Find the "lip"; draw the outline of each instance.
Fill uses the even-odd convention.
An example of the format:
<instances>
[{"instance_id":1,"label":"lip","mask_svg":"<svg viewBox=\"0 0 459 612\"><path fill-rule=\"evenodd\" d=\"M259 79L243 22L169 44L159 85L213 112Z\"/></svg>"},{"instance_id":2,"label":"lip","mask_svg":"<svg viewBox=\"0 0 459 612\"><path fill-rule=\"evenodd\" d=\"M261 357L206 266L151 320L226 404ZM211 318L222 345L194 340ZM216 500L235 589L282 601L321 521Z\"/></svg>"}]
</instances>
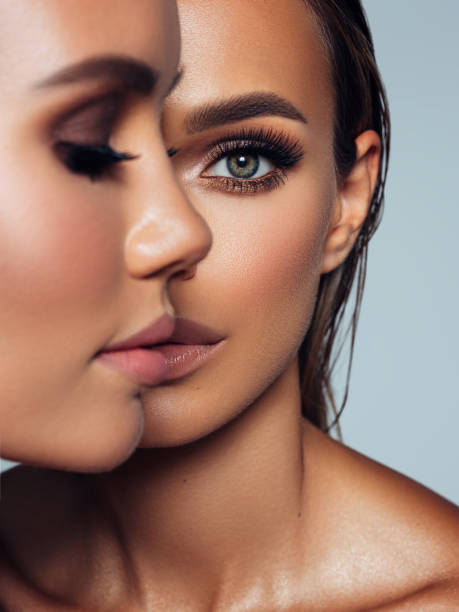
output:
<instances>
[{"instance_id":1,"label":"lip","mask_svg":"<svg viewBox=\"0 0 459 612\"><path fill-rule=\"evenodd\" d=\"M109 345L97 354L97 358L106 365L123 373L140 385L155 386L166 380L168 376L167 358L159 351L155 349L157 345L170 339L174 331L175 325L174 319L165 313L164 315L139 332L122 341Z\"/></svg>"},{"instance_id":2,"label":"lip","mask_svg":"<svg viewBox=\"0 0 459 612\"><path fill-rule=\"evenodd\" d=\"M166 314L139 332L122 341L109 345L97 354L97 358L106 365L123 373L140 385L145 386L155 386L163 382L178 379L197 370L208 361L223 343L225 339L223 335L200 323L184 318L179 317L175 319Z\"/></svg>"},{"instance_id":3,"label":"lip","mask_svg":"<svg viewBox=\"0 0 459 612\"><path fill-rule=\"evenodd\" d=\"M176 380L196 371L210 359L223 343L225 336L202 324L185 318L177 318L175 328L173 333L167 341L156 348L165 358L167 370L166 381Z\"/></svg>"},{"instance_id":4,"label":"lip","mask_svg":"<svg viewBox=\"0 0 459 612\"><path fill-rule=\"evenodd\" d=\"M204 325L193 320L181 317L177 317L175 320L175 326L173 332L167 340L168 342L173 343L191 345L204 345L215 344L221 341L224 337L223 335Z\"/></svg>"},{"instance_id":5,"label":"lip","mask_svg":"<svg viewBox=\"0 0 459 612\"><path fill-rule=\"evenodd\" d=\"M140 331L124 340L110 345L103 349L104 352L110 352L150 346L164 342L171 339L175 331L176 324L176 320L167 314L164 314L158 319Z\"/></svg>"}]
</instances>

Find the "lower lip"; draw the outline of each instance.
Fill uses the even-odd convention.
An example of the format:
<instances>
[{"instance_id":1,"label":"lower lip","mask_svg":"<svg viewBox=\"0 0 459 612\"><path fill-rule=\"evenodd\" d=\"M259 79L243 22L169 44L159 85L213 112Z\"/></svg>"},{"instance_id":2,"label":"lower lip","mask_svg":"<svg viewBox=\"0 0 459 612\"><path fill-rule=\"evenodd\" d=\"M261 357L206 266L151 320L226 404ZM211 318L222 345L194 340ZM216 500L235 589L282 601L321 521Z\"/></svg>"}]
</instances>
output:
<instances>
[{"instance_id":1,"label":"lower lip","mask_svg":"<svg viewBox=\"0 0 459 612\"><path fill-rule=\"evenodd\" d=\"M161 352L165 359L167 371L166 380L174 380L194 372L207 362L214 354L222 344L222 340L216 344L206 345L166 344L156 347L157 351Z\"/></svg>"},{"instance_id":2,"label":"lower lip","mask_svg":"<svg viewBox=\"0 0 459 612\"><path fill-rule=\"evenodd\" d=\"M101 352L98 357L102 362L115 369L123 373L140 385L153 386L157 385L168 379L168 373L169 369L164 355L157 350L142 348L135 348L135 349Z\"/></svg>"}]
</instances>

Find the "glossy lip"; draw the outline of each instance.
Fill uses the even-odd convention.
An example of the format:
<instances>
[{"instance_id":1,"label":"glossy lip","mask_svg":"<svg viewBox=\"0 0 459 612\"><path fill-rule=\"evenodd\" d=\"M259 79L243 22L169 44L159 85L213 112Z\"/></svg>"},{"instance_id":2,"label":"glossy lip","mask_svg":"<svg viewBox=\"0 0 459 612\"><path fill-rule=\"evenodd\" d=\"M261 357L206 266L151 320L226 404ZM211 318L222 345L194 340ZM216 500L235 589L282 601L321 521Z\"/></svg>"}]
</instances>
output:
<instances>
[{"instance_id":1,"label":"glossy lip","mask_svg":"<svg viewBox=\"0 0 459 612\"><path fill-rule=\"evenodd\" d=\"M159 351L153 348L170 339L175 329L175 322L173 318L165 314L139 332L122 341L109 345L100 351L96 356L99 360L110 367L123 373L140 385L155 386L166 380L168 375L167 358Z\"/></svg>"},{"instance_id":2,"label":"glossy lip","mask_svg":"<svg viewBox=\"0 0 459 612\"><path fill-rule=\"evenodd\" d=\"M225 339L223 335L200 323L184 318L177 318L175 329L168 341L156 347L156 348L165 358L167 370L166 380L169 381L181 378L194 372L207 362L223 344Z\"/></svg>"},{"instance_id":3,"label":"glossy lip","mask_svg":"<svg viewBox=\"0 0 459 612\"><path fill-rule=\"evenodd\" d=\"M155 386L163 382L178 379L199 369L216 351L223 343L225 339L223 335L200 323L181 317L174 319L167 315L162 317L139 332L122 341L107 346L97 354L98 359L110 367L122 372L141 386Z\"/></svg>"}]
</instances>

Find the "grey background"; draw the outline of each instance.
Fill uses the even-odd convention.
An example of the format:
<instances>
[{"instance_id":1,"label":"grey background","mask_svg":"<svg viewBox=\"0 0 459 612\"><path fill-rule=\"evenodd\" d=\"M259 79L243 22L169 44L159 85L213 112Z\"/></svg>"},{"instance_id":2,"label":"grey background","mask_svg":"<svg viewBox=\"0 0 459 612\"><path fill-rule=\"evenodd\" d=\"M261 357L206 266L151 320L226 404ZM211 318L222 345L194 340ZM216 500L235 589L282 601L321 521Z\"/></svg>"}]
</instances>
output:
<instances>
[{"instance_id":1,"label":"grey background","mask_svg":"<svg viewBox=\"0 0 459 612\"><path fill-rule=\"evenodd\" d=\"M363 0L374 36L377 56L390 101L393 125L393 142L384 220L371 245L367 285L357 341L349 401L342 419L344 439L350 446L418 480L459 504L459 402L457 388L459 380L459 314L458 263L459 202L457 180L459 172L459 70L459 0Z\"/></svg>"},{"instance_id":2,"label":"grey background","mask_svg":"<svg viewBox=\"0 0 459 612\"><path fill-rule=\"evenodd\" d=\"M458 276L459 250L459 200L458 191L459 159L459 0L363 0L373 34L378 62L387 89L392 117L393 140L383 221L370 246L367 284L357 340L349 401L342 418L344 441L352 447L410 476L459 504L459 299Z\"/></svg>"}]
</instances>

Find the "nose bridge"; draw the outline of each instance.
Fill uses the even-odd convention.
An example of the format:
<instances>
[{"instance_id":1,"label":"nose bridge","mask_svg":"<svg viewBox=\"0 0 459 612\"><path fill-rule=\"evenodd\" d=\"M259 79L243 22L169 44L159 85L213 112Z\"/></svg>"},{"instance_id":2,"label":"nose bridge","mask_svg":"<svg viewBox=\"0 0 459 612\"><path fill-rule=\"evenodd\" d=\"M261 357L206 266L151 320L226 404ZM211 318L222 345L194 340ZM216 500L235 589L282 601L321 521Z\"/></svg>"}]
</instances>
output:
<instances>
[{"instance_id":1,"label":"nose bridge","mask_svg":"<svg viewBox=\"0 0 459 612\"><path fill-rule=\"evenodd\" d=\"M150 164L145 160L138 186L136 190L135 214L132 219L125 243L125 261L130 274L136 277L142 277L162 274L169 277L180 272L189 273L200 260L208 253L212 241L210 231L206 223L195 210L178 184L165 151L161 160L151 160Z\"/></svg>"}]
</instances>

